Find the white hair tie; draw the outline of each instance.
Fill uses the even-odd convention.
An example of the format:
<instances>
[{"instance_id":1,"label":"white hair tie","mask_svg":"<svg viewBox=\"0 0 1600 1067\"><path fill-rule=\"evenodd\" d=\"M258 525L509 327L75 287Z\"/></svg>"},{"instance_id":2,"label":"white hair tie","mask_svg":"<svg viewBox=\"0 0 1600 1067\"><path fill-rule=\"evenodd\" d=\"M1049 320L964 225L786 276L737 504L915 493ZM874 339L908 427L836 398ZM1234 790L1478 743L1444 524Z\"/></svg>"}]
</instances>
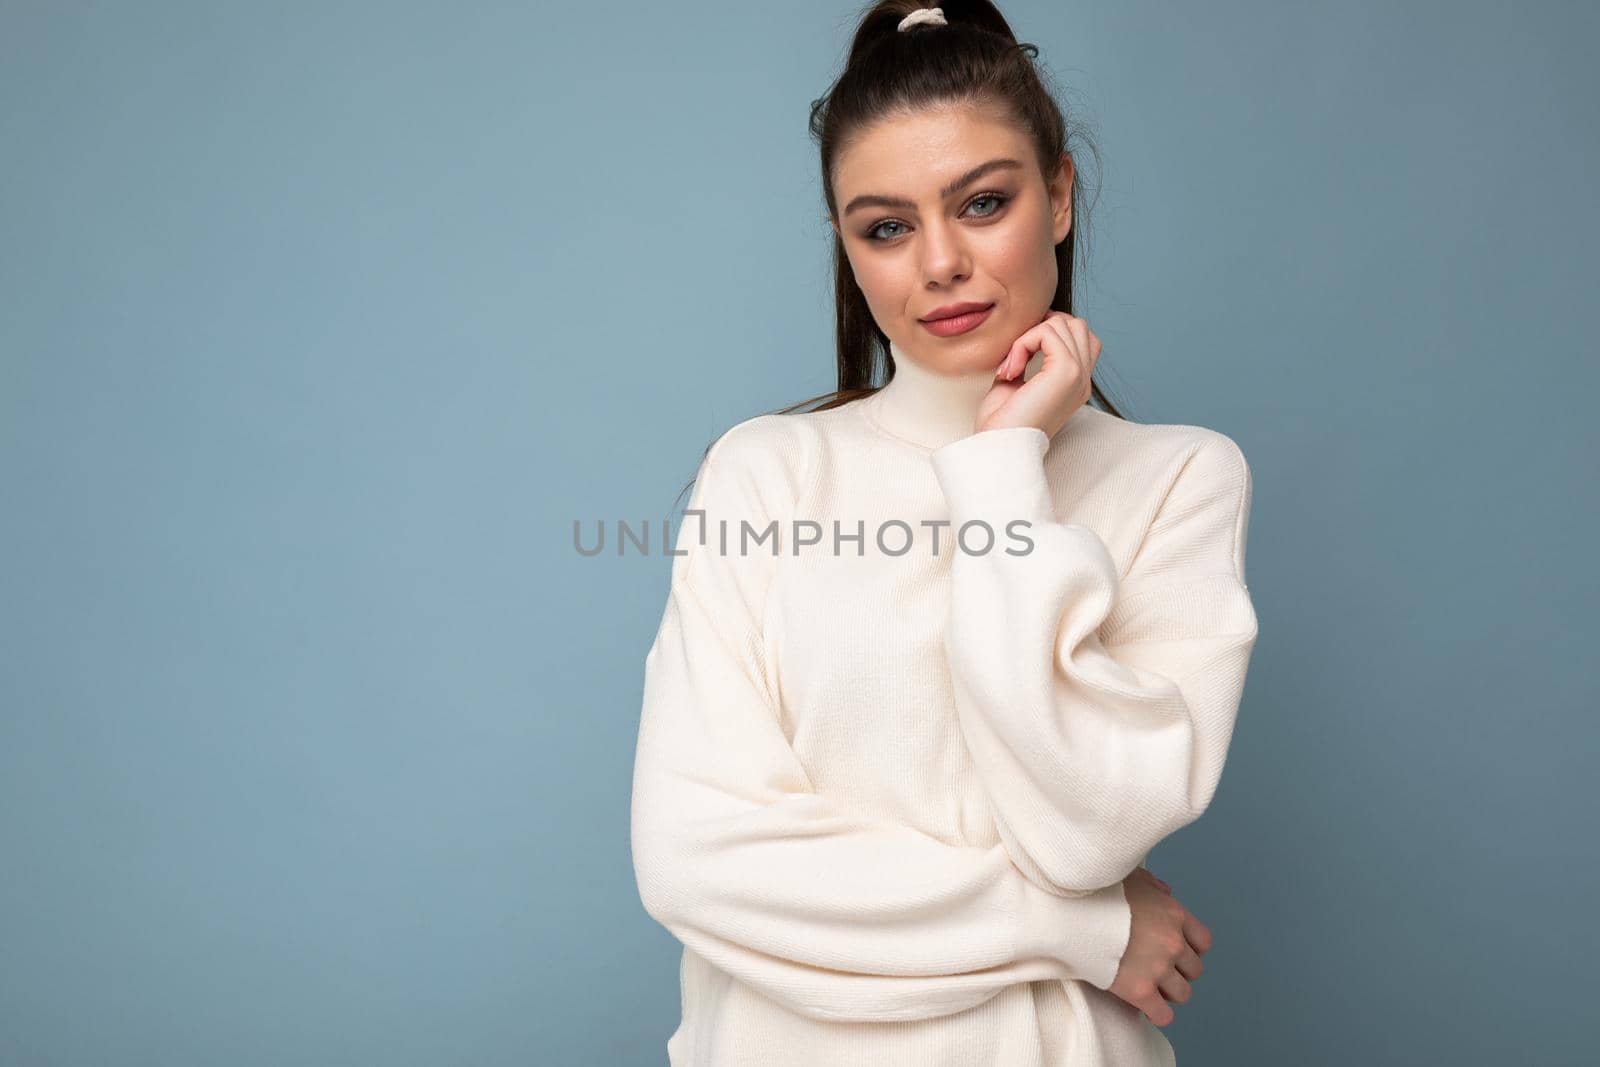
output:
<instances>
[{"instance_id":1,"label":"white hair tie","mask_svg":"<svg viewBox=\"0 0 1600 1067\"><path fill-rule=\"evenodd\" d=\"M898 30L903 32L909 28L920 24L941 25L948 25L941 8L936 7L930 8L918 8L903 18L898 25Z\"/></svg>"}]
</instances>

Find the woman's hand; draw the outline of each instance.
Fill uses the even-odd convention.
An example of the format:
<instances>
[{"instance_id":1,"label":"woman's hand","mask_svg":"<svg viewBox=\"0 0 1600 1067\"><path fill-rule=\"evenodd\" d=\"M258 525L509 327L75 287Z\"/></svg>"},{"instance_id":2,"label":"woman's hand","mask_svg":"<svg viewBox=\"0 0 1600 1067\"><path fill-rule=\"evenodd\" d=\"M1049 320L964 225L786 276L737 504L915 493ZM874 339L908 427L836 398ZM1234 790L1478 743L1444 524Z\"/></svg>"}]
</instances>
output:
<instances>
[{"instance_id":1,"label":"woman's hand","mask_svg":"<svg viewBox=\"0 0 1600 1067\"><path fill-rule=\"evenodd\" d=\"M1176 1018L1167 1002L1186 1003L1191 995L1191 983L1204 971L1200 958L1212 945L1211 932L1171 894L1170 886L1139 866L1122 881L1132 917L1129 941L1116 977L1108 991L1140 1010L1157 1026L1167 1026Z\"/></svg>"},{"instance_id":2,"label":"woman's hand","mask_svg":"<svg viewBox=\"0 0 1600 1067\"><path fill-rule=\"evenodd\" d=\"M997 379L979 405L974 432L1016 426L1035 426L1052 437L1089 398L1092 387L1091 376L1102 345L1083 320L1054 310L1045 319L1015 340L997 369ZM1042 368L1026 381L1020 380L1024 368L1036 351L1044 354Z\"/></svg>"}]
</instances>

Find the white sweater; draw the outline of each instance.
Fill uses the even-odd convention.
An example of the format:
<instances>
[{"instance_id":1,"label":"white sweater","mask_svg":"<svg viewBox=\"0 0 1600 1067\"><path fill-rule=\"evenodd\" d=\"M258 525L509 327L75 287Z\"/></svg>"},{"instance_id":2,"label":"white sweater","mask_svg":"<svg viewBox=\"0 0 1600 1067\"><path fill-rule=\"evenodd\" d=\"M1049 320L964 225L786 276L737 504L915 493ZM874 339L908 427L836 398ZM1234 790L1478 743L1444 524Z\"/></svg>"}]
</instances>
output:
<instances>
[{"instance_id":1,"label":"white sweater","mask_svg":"<svg viewBox=\"0 0 1600 1067\"><path fill-rule=\"evenodd\" d=\"M1174 1063L1164 1032L1109 991L1131 928L1121 881L1161 840L1206 810L1223 770L1257 627L1243 568L1252 479L1233 440L1201 426L1132 424L1086 405L1052 438L1032 427L972 432L975 409L993 374L944 377L893 350L897 375L873 396L818 413L754 416L723 433L705 459L676 539L669 597L646 661L632 800L632 855L643 908L684 944L680 973L682 1021L666 1045L672 1067L1046 1067Z\"/></svg>"}]
</instances>

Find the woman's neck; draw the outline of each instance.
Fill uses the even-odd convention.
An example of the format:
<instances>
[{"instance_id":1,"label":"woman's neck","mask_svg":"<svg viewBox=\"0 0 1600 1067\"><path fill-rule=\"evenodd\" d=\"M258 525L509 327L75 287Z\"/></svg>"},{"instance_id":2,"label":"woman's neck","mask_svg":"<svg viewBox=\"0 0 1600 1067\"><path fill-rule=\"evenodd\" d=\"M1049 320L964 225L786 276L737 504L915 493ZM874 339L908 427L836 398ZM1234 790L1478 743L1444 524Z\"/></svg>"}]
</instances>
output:
<instances>
[{"instance_id":1,"label":"woman's neck","mask_svg":"<svg viewBox=\"0 0 1600 1067\"><path fill-rule=\"evenodd\" d=\"M894 366L894 377L873 395L873 415L883 428L898 437L925 448L934 449L971 435L974 431L978 406L996 378L993 369L959 374L943 374L917 363L892 341L889 352Z\"/></svg>"}]
</instances>

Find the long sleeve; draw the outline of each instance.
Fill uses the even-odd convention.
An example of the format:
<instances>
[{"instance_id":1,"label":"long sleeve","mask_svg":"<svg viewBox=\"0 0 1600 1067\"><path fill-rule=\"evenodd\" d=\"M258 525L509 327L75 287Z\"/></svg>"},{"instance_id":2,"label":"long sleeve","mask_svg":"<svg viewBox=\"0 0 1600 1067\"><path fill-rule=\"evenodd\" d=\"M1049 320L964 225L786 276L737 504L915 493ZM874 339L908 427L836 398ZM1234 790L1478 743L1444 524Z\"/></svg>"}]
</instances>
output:
<instances>
[{"instance_id":1,"label":"long sleeve","mask_svg":"<svg viewBox=\"0 0 1600 1067\"><path fill-rule=\"evenodd\" d=\"M1077 977L1105 989L1114 979L1129 933L1129 913L1120 883L1083 895L1049 891L1024 877L1005 849L953 846L908 826L865 816L817 792L782 729L767 676L760 619L772 567L770 544L739 554L741 520L759 533L772 516L774 489L783 479L723 438L702 466L688 512L701 512L703 521L682 526L664 615L645 660L643 703L634 771L631 824L632 854L640 896L647 913L709 962L803 1015L827 1020L880 1021L931 1018L971 1008L1015 983ZM728 552L717 551L723 521L728 532Z\"/></svg>"},{"instance_id":2,"label":"long sleeve","mask_svg":"<svg viewBox=\"0 0 1600 1067\"><path fill-rule=\"evenodd\" d=\"M1234 442L1208 431L1190 449L1123 578L1094 530L1056 520L1043 463L1050 439L1036 427L1013 427L976 433L937 450L932 459L956 531L972 520L986 521L997 538L990 552L956 553L952 563L951 612L944 635L962 731L994 806L1002 840L1020 869L1041 885L1079 893L1120 881L1162 838L1197 819L1209 805L1224 767L1258 625L1245 582L1244 556L1251 488L1248 466Z\"/></svg>"}]
</instances>

